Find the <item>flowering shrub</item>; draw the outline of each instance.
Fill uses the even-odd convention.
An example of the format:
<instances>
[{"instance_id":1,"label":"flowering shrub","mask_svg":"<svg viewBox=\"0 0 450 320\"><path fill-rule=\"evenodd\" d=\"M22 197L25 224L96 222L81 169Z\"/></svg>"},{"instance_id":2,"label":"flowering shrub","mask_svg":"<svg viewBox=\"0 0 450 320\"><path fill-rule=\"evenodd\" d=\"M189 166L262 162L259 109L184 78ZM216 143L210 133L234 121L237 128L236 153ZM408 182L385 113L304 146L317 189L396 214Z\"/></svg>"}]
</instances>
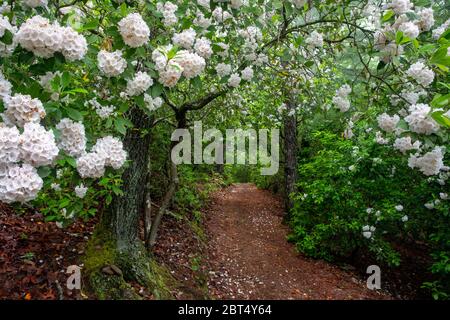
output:
<instances>
[{"instance_id":1,"label":"flowering shrub","mask_svg":"<svg viewBox=\"0 0 450 320\"><path fill-rule=\"evenodd\" d=\"M318 131L317 119L333 120L326 131L311 137L310 132L303 132L313 145L308 151L309 159L300 164L300 175L311 184L300 183L293 215L294 239L302 251L326 259L347 255L360 247L366 247L381 259L398 265L398 257L380 233L392 234L424 231L437 253L434 271L448 278L448 222L442 217L448 208L446 184L449 176L448 149L450 121L448 82L450 37L448 11L442 1L411 0L373 1L306 1L302 0L250 1L163 0L159 1L31 1L5 1L0 7L0 202L23 203L35 200L50 219L64 221L81 216L88 216L124 192L118 187L131 181L120 181L122 171L135 165L130 157L150 149L136 141L146 141L155 125L164 122L186 129L194 119L209 116L211 123L224 123L227 118L241 124L251 118L256 126L281 126L292 118L298 127ZM437 210L439 214L429 219L430 211ZM141 177L147 176L147 172L133 172Z\"/></svg>"}]
</instances>

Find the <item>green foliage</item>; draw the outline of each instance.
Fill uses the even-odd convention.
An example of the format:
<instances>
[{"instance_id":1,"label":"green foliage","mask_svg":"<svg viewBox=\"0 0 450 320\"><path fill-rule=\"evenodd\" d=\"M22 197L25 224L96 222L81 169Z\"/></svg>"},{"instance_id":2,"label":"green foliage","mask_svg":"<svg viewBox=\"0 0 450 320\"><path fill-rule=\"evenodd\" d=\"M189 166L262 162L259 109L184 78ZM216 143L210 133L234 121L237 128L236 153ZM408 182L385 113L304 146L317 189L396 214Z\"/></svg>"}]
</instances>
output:
<instances>
[{"instance_id":1,"label":"green foliage","mask_svg":"<svg viewBox=\"0 0 450 320\"><path fill-rule=\"evenodd\" d=\"M448 218L449 205L441 201L433 211L423 206L438 193L440 188L422 177L420 173L410 170L403 156L374 142L373 134L364 134L361 128L357 143L342 138L327 130L315 131L305 139L298 170L299 174L298 193L294 195L295 205L289 219L292 230L289 240L296 244L298 250L310 256L330 261L343 258L348 259L359 250L368 252L379 261L396 267L401 261L401 257L393 248L392 243L412 243L416 241L425 241L429 243L434 262L432 271L440 281L433 287L434 297L441 297L449 290L448 283L450 267L449 258L450 248L449 244L450 224ZM373 226L377 229L368 240L363 235L363 226ZM405 208L398 212L394 207L400 204ZM406 214L409 221L401 221Z\"/></svg>"}]
</instances>

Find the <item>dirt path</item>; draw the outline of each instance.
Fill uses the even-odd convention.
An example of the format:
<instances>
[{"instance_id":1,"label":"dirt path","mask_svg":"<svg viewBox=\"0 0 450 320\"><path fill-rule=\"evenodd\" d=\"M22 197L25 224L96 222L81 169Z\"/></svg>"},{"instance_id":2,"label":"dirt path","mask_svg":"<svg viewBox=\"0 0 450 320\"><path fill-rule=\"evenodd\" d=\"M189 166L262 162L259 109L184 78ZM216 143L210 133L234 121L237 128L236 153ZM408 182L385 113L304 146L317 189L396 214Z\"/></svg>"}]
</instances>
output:
<instances>
[{"instance_id":1,"label":"dirt path","mask_svg":"<svg viewBox=\"0 0 450 320\"><path fill-rule=\"evenodd\" d=\"M230 187L215 194L211 208L207 216L206 228L210 239L209 258L210 269L208 286L212 295L219 299L382 299L386 297L365 288L365 284L354 275L325 262L306 258L296 252L294 246L285 241L289 229L281 223L283 211L280 201L269 192L261 190L250 184L239 184Z\"/></svg>"}]
</instances>

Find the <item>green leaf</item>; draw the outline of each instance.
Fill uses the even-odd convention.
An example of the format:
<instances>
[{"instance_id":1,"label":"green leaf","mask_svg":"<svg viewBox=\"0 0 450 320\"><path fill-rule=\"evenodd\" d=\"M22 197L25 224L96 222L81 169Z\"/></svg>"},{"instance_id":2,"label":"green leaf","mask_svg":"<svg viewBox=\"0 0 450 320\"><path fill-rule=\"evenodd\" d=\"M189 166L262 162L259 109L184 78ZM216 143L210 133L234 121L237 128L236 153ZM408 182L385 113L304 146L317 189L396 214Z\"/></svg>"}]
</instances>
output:
<instances>
[{"instance_id":1,"label":"green leaf","mask_svg":"<svg viewBox=\"0 0 450 320\"><path fill-rule=\"evenodd\" d=\"M199 90L201 90L203 86L203 84L199 76L196 77L191 80L191 82L194 87L195 88Z\"/></svg>"},{"instance_id":2,"label":"green leaf","mask_svg":"<svg viewBox=\"0 0 450 320\"><path fill-rule=\"evenodd\" d=\"M155 83L151 89L151 94L153 98L159 97L162 93L164 91L164 87L159 83Z\"/></svg>"},{"instance_id":3,"label":"green leaf","mask_svg":"<svg viewBox=\"0 0 450 320\"><path fill-rule=\"evenodd\" d=\"M393 10L389 9L391 10L386 11L386 12L383 16L382 18L382 22L386 22L391 19L394 15L395 14Z\"/></svg>"},{"instance_id":4,"label":"green leaf","mask_svg":"<svg viewBox=\"0 0 450 320\"><path fill-rule=\"evenodd\" d=\"M431 104L434 108L437 108L446 106L450 104L450 94L444 95L439 95L439 94L435 96L432 101Z\"/></svg>"},{"instance_id":5,"label":"green leaf","mask_svg":"<svg viewBox=\"0 0 450 320\"><path fill-rule=\"evenodd\" d=\"M450 128L450 118L444 116L445 111L436 111L431 114L431 116L436 122L442 126L449 128Z\"/></svg>"},{"instance_id":6,"label":"green leaf","mask_svg":"<svg viewBox=\"0 0 450 320\"><path fill-rule=\"evenodd\" d=\"M83 25L83 30L94 30L98 29L99 23L100 22L96 19L92 19Z\"/></svg>"},{"instance_id":7,"label":"green leaf","mask_svg":"<svg viewBox=\"0 0 450 320\"><path fill-rule=\"evenodd\" d=\"M44 178L48 177L51 173L51 168L49 167L39 167L37 171L39 176L42 178Z\"/></svg>"},{"instance_id":8,"label":"green leaf","mask_svg":"<svg viewBox=\"0 0 450 320\"><path fill-rule=\"evenodd\" d=\"M0 41L4 43L6 45L11 45L13 43L13 39L14 35L8 30L5 30L4 33L3 37L0 38Z\"/></svg>"},{"instance_id":9,"label":"green leaf","mask_svg":"<svg viewBox=\"0 0 450 320\"><path fill-rule=\"evenodd\" d=\"M75 121L81 121L83 120L83 116L82 115L79 111L69 107L66 107L64 108L70 118Z\"/></svg>"},{"instance_id":10,"label":"green leaf","mask_svg":"<svg viewBox=\"0 0 450 320\"><path fill-rule=\"evenodd\" d=\"M125 119L121 118L116 118L114 122L114 126L115 128L120 134L125 135L127 130L126 127L126 123Z\"/></svg>"},{"instance_id":11,"label":"green leaf","mask_svg":"<svg viewBox=\"0 0 450 320\"><path fill-rule=\"evenodd\" d=\"M62 75L60 81L61 86L63 89L67 87L70 84L71 80L71 76L66 70Z\"/></svg>"},{"instance_id":12,"label":"green leaf","mask_svg":"<svg viewBox=\"0 0 450 320\"><path fill-rule=\"evenodd\" d=\"M66 157L65 159L68 164L74 168L78 167L77 166L76 161L74 158L70 157Z\"/></svg>"},{"instance_id":13,"label":"green leaf","mask_svg":"<svg viewBox=\"0 0 450 320\"><path fill-rule=\"evenodd\" d=\"M396 36L396 44L400 44L402 42L403 36L403 32L401 31L397 31Z\"/></svg>"}]
</instances>

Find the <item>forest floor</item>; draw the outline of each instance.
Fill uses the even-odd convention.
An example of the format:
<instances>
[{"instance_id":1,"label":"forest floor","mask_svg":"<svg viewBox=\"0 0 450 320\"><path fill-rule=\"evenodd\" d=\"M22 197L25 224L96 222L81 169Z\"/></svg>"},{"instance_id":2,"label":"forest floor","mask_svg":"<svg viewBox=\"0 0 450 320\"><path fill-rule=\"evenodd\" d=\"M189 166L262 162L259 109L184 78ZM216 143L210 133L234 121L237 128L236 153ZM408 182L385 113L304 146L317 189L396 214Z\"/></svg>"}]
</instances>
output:
<instances>
[{"instance_id":1,"label":"forest floor","mask_svg":"<svg viewBox=\"0 0 450 320\"><path fill-rule=\"evenodd\" d=\"M169 271L179 284L172 291L176 299L386 299L399 298L414 299L421 280L415 279L424 272L418 270L417 258L406 265L408 272L398 271L394 274L395 282L393 287L394 296L366 289L365 274L361 270L367 266L361 261L361 267L344 268L319 260L309 259L296 252L294 245L287 242L288 227L282 223L284 213L281 200L268 191L260 190L251 184L236 184L212 194L208 205L202 214L180 215L175 213L166 215L163 219L157 244L154 250L155 259ZM86 222L79 221L64 229L59 229L54 222L46 222L40 213L15 214L10 207L0 204L0 299L92 299L88 292L72 291L67 290L65 284L68 276L65 272L69 265L81 265L85 246L91 235L97 219ZM152 294L134 284L143 299L153 299ZM391 280L382 277L383 284Z\"/></svg>"},{"instance_id":2,"label":"forest floor","mask_svg":"<svg viewBox=\"0 0 450 320\"><path fill-rule=\"evenodd\" d=\"M365 282L360 280L358 276L320 260L309 259L297 253L293 245L287 242L286 237L289 231L288 227L282 223L284 213L281 200L268 191L260 190L251 184L238 184L215 194L212 205L207 215L206 229L209 237L209 280L210 294L219 299L383 299L389 299L389 296L367 289Z\"/></svg>"}]
</instances>

